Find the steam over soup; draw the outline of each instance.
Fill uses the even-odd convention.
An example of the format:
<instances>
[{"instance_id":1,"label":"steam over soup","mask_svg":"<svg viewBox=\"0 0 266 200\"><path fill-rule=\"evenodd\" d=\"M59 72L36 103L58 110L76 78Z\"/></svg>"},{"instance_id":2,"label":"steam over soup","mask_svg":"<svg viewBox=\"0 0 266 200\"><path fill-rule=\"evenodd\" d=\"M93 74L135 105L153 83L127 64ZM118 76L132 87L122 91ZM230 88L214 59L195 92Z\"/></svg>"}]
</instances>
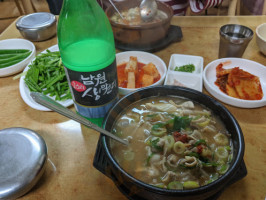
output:
<instances>
[{"instance_id":1,"label":"steam over soup","mask_svg":"<svg viewBox=\"0 0 266 200\"><path fill-rule=\"evenodd\" d=\"M125 146L113 140L110 143L112 155L123 169L134 177L144 182L158 187L172 189L187 189L196 188L207 184L217 179L221 176L228 170L232 157L233 148L230 136L222 123L218 117L205 107L182 98L176 97L154 97L142 100L133 104L122 113L117 120L113 128L113 132L120 137L125 138L130 142L130 146Z\"/></svg>"}]
</instances>

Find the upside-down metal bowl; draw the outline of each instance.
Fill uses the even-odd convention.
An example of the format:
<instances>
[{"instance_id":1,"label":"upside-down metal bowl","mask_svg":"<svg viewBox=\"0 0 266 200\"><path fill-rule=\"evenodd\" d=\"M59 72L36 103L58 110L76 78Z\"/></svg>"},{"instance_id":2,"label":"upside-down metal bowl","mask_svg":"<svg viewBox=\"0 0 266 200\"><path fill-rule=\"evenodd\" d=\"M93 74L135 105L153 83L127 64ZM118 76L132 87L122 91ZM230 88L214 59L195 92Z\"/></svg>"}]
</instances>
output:
<instances>
[{"instance_id":1,"label":"upside-down metal bowl","mask_svg":"<svg viewBox=\"0 0 266 200\"><path fill-rule=\"evenodd\" d=\"M171 7L166 4L162 2L157 1L158 10L163 11L167 16L167 18L158 22L147 22L140 25L130 25L118 23L115 22L110 19L116 11L114 7L110 6L106 9L106 13L108 17L111 24L115 39L119 44L137 47L147 46L148 45L152 45L161 40L165 37L167 33L170 26L170 22L173 16L173 11ZM126 0L119 2L115 3L115 5L120 12L120 13L131 8L139 7L141 0Z\"/></svg>"},{"instance_id":2,"label":"upside-down metal bowl","mask_svg":"<svg viewBox=\"0 0 266 200\"><path fill-rule=\"evenodd\" d=\"M33 13L22 17L16 22L16 26L19 31L24 38L29 40L32 41L43 41L49 39L55 35L56 35L56 18L53 14L45 12L40 12L36 13Z\"/></svg>"},{"instance_id":3,"label":"upside-down metal bowl","mask_svg":"<svg viewBox=\"0 0 266 200\"><path fill-rule=\"evenodd\" d=\"M244 177L247 173L243 160L244 152L244 138L240 127L238 123L231 113L219 102L209 96L195 90L187 88L175 86L155 86L137 90L129 94L121 99L111 108L104 121L104 128L109 131L111 131L117 117L130 105L142 99L153 97L175 96L188 99L205 106L211 110L216 115L217 115L224 124L227 130L231 135L233 146L233 158L229 169L225 174L215 181L207 185L198 188L185 190L170 190L156 187L145 183L135 178L129 174L117 163L112 154L110 148L110 138L106 137L102 135L99 140L97 149L94 160L94 166L99 170L112 179L121 192L126 195L130 199L135 200L146 200L150 199L163 200L190 200L195 199L199 200L216 199L226 187Z\"/></svg>"}]
</instances>

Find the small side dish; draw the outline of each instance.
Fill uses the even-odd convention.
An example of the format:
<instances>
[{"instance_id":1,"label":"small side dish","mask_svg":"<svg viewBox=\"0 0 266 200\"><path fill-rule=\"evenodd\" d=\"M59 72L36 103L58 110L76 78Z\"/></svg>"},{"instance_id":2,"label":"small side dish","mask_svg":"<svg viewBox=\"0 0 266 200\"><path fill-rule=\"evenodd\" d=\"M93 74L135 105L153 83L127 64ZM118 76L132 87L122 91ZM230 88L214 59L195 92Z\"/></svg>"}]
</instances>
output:
<instances>
[{"instance_id":1,"label":"small side dish","mask_svg":"<svg viewBox=\"0 0 266 200\"><path fill-rule=\"evenodd\" d=\"M166 79L164 84L167 85L172 85L191 88L197 90L201 92L202 90L202 80L203 62L203 58L199 56L186 55L180 54L173 54L171 56L168 68Z\"/></svg>"},{"instance_id":2,"label":"small side dish","mask_svg":"<svg viewBox=\"0 0 266 200\"><path fill-rule=\"evenodd\" d=\"M219 87L221 91L230 96L236 98L247 100L261 100L263 96L263 93L259 77L256 76L238 67L236 67L228 69L224 69L223 66L229 63L220 63L216 68L216 75L217 79L214 83Z\"/></svg>"},{"instance_id":3,"label":"small side dish","mask_svg":"<svg viewBox=\"0 0 266 200\"><path fill-rule=\"evenodd\" d=\"M28 49L0 49L0 68L3 68L11 66L20 62L26 58L33 52Z\"/></svg>"},{"instance_id":4,"label":"small side dish","mask_svg":"<svg viewBox=\"0 0 266 200\"><path fill-rule=\"evenodd\" d=\"M66 100L72 98L65 73L64 66L63 66L59 51L52 52L48 50L47 51L36 56L35 60L28 66L30 68L26 72L25 78L24 80L29 89L34 92L39 92L45 95L48 95L55 98L55 100Z\"/></svg>"},{"instance_id":5,"label":"small side dish","mask_svg":"<svg viewBox=\"0 0 266 200\"><path fill-rule=\"evenodd\" d=\"M238 107L245 108L254 108L261 107L266 105L266 70L265 66L259 63L249 60L241 58L224 58L220 59L217 59L206 65L204 69L203 75L204 85L207 91L212 95L221 101L227 104ZM217 84L217 68L220 65L218 68L220 70L219 74L220 78L219 83L223 82L222 76L224 78L223 89L226 92L226 86L229 93L236 96L240 95L244 98L249 98L247 99L237 98L229 95L221 90ZM259 93L258 96L253 94L249 97L250 94L244 94L247 92L255 92L255 90ZM221 62L224 66L221 66ZM238 90L239 94L236 94Z\"/></svg>"},{"instance_id":6,"label":"small side dish","mask_svg":"<svg viewBox=\"0 0 266 200\"><path fill-rule=\"evenodd\" d=\"M131 89L144 87L149 86L157 82L161 77L161 76L155 65L151 62L147 64L142 63L138 61L137 57L131 56L128 62L126 63L121 64L117 66L118 82L118 86L120 87L127 88Z\"/></svg>"},{"instance_id":7,"label":"small side dish","mask_svg":"<svg viewBox=\"0 0 266 200\"><path fill-rule=\"evenodd\" d=\"M6 40L1 40L0 43L0 77L3 77L12 75L21 72L34 57L36 52L36 49L33 43L27 40L23 39L8 39Z\"/></svg>"},{"instance_id":8,"label":"small side dish","mask_svg":"<svg viewBox=\"0 0 266 200\"><path fill-rule=\"evenodd\" d=\"M139 88L144 88L148 86L162 85L164 82L167 70L166 65L162 59L154 54L142 51L125 51L116 54L117 69L119 90L119 94L123 96L128 94L134 91ZM129 85L128 82L128 78L131 79ZM134 85L135 82L135 87Z\"/></svg>"},{"instance_id":9,"label":"small side dish","mask_svg":"<svg viewBox=\"0 0 266 200\"><path fill-rule=\"evenodd\" d=\"M67 82L63 66L61 62L58 46L59 45L55 45L42 52L34 58L32 62L24 69L23 73L13 78L21 77L19 85L20 93L22 98L27 105L37 110L46 111L51 111L51 110L35 102L30 95L30 91L37 91L42 93L46 95L55 100L63 106L67 107L73 104L73 103Z\"/></svg>"}]
</instances>

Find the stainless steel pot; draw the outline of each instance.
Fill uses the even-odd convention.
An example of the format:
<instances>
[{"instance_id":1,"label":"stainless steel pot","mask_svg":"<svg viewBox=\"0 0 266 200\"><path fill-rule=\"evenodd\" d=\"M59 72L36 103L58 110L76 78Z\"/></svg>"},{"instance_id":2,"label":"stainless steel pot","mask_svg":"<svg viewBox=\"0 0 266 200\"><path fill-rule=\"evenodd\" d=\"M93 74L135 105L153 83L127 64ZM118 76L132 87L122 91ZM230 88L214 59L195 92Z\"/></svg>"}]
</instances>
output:
<instances>
[{"instance_id":1,"label":"stainless steel pot","mask_svg":"<svg viewBox=\"0 0 266 200\"><path fill-rule=\"evenodd\" d=\"M17 28L20 32L23 37L29 40L34 41L43 41L49 39L55 35L56 33L56 18L53 14L45 12L40 12L38 13L33 13L22 17L16 22L16 26Z\"/></svg>"}]
</instances>

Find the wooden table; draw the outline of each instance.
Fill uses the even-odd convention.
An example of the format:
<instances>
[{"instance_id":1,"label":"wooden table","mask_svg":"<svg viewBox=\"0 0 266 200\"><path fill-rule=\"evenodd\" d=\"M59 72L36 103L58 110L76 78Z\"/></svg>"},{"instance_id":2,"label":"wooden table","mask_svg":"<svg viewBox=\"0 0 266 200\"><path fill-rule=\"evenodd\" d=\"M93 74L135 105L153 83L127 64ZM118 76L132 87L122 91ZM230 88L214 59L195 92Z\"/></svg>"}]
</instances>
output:
<instances>
[{"instance_id":1,"label":"wooden table","mask_svg":"<svg viewBox=\"0 0 266 200\"><path fill-rule=\"evenodd\" d=\"M85 127L54 112L43 112L33 109L25 104L20 95L19 90L19 80L12 80L13 76L0 78L0 106L1 110L0 115L1 122L0 129L12 127L25 127L36 131L44 138L48 147L49 160L44 175L33 189L21 199L29 200L44 199L50 200L65 199L77 199L124 200L126 199L115 186L111 180L94 168L92 164L99 133ZM251 109L246 109L234 107L224 104L228 108L238 121L244 134L246 147L244 159L249 174L243 179L232 185L220 196L219 200L226 200L230 199L239 200L265 199L266 195L266 107ZM204 57L204 65L218 58L219 38L219 27L225 24L234 23L245 25L249 27L255 32L256 26L266 22L266 16L248 16L230 17L224 16L204 17L173 17L172 24L182 26L183 36L182 41L172 44L165 49L154 53L162 58L168 66L171 54L177 53L182 54L198 55ZM250 43L242 57L266 65L266 57L261 54L256 44L255 37ZM0 39L17 38L23 38L16 29L14 21L1 35ZM42 51L47 48L57 43L57 38L55 37L47 41L34 43L38 52Z\"/></svg>"}]
</instances>

